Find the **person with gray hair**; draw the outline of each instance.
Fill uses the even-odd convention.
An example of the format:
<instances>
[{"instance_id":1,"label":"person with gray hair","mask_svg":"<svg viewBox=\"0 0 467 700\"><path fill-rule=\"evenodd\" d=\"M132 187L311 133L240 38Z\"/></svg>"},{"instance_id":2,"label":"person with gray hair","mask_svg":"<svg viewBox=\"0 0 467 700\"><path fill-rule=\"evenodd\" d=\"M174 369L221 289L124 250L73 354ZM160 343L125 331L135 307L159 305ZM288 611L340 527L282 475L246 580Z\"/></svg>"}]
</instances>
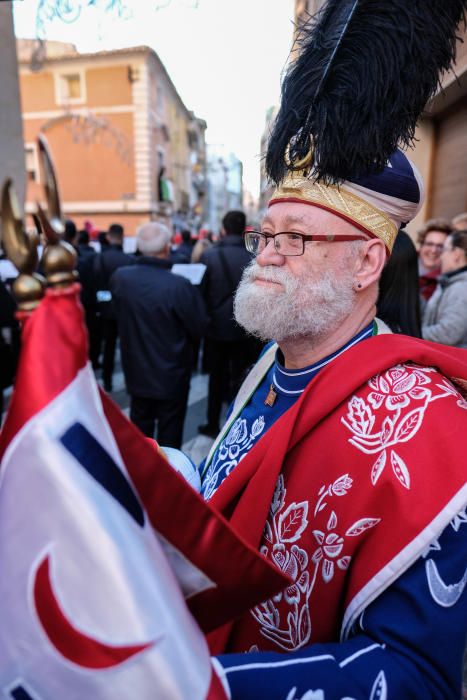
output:
<instances>
[{"instance_id":1,"label":"person with gray hair","mask_svg":"<svg viewBox=\"0 0 467 700\"><path fill-rule=\"evenodd\" d=\"M148 222L137 230L137 246L140 253L135 265L117 270L110 283L120 331L122 363L127 390L131 397L130 418L146 436L153 437L157 420L157 438L160 444L177 448L181 447L191 373L193 343L204 334L208 321L207 313L200 292L186 279L171 273L170 252L170 232L166 226L158 222Z\"/></svg>"},{"instance_id":2,"label":"person with gray hair","mask_svg":"<svg viewBox=\"0 0 467 700\"><path fill-rule=\"evenodd\" d=\"M161 254L170 243L171 235L169 229L164 225L158 222L150 222L139 227L136 234L137 244L138 251L143 255L151 256Z\"/></svg>"}]
</instances>

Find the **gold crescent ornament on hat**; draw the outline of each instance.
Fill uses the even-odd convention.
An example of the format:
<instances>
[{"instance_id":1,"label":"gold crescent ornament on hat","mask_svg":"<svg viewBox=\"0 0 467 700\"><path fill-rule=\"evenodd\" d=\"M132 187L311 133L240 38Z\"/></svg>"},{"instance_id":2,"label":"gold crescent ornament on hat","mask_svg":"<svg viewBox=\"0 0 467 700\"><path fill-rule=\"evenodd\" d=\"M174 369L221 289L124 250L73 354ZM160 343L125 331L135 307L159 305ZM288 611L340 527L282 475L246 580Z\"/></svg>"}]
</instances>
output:
<instances>
[{"instance_id":1,"label":"gold crescent ornament on hat","mask_svg":"<svg viewBox=\"0 0 467 700\"><path fill-rule=\"evenodd\" d=\"M286 166L289 171L305 171L311 167L313 163L314 154L315 148L310 136L310 146L308 151L304 157L298 160L292 160L290 156L290 150L291 146L289 142L284 158Z\"/></svg>"}]
</instances>

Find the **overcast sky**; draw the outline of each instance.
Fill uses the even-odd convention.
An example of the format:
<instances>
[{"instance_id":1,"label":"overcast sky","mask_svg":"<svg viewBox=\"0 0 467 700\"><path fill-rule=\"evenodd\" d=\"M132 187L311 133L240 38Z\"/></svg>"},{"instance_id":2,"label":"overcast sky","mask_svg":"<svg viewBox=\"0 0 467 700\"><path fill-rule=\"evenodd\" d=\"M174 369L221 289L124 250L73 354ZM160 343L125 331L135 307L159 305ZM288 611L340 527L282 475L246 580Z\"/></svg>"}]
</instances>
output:
<instances>
[{"instance_id":1,"label":"overcast sky","mask_svg":"<svg viewBox=\"0 0 467 700\"><path fill-rule=\"evenodd\" d=\"M286 63L292 40L294 0L187 0L123 0L130 12L128 19L121 19L115 14L92 8L83 8L80 19L67 25L57 19L47 24L47 38L75 43L80 51L98 51L143 44L152 47L162 60L186 106L208 122L207 141L213 144L222 144L240 158L244 165L244 186L257 197L259 186L259 156L261 135L264 128L266 110L278 101L281 74ZM16 36L23 38L35 37L35 18L38 0L17 0L14 4ZM85 0L70 0L71 4L85 4ZM101 5L107 4L107 0L100 0Z\"/></svg>"}]
</instances>

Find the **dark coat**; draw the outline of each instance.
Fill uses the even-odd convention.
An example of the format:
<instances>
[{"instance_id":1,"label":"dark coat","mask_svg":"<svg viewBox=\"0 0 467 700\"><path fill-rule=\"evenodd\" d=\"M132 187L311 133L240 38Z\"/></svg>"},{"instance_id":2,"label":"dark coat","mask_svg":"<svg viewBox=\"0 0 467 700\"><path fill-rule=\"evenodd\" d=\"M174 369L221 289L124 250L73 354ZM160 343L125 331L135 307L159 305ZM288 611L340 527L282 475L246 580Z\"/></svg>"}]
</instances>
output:
<instances>
[{"instance_id":1,"label":"dark coat","mask_svg":"<svg viewBox=\"0 0 467 700\"><path fill-rule=\"evenodd\" d=\"M92 262L92 272L94 283L94 289L97 296L98 308L100 313L103 318L115 318L115 311L112 301L99 303L99 298L98 291L110 291L110 280L113 274L118 268L131 265L134 261L134 258L124 252L122 246L111 244L103 249L100 253L93 257Z\"/></svg>"},{"instance_id":2,"label":"dark coat","mask_svg":"<svg viewBox=\"0 0 467 700\"><path fill-rule=\"evenodd\" d=\"M228 235L206 251L201 258L201 262L207 266L201 287L207 306L210 317L210 322L207 335L215 340L230 341L239 340L245 337L245 332L235 321L233 317L233 297L245 267L250 263L253 256L246 250L242 236ZM229 274L226 273L221 257L222 255Z\"/></svg>"},{"instance_id":3,"label":"dark coat","mask_svg":"<svg viewBox=\"0 0 467 700\"><path fill-rule=\"evenodd\" d=\"M9 292L4 282L0 280L0 391L11 384L14 378L19 352L20 337L18 324L15 318L16 303L13 297ZM8 328L11 332L11 342L6 342L1 331L2 328ZM0 416L3 409L0 404Z\"/></svg>"},{"instance_id":4,"label":"dark coat","mask_svg":"<svg viewBox=\"0 0 467 700\"><path fill-rule=\"evenodd\" d=\"M183 242L170 254L170 261L174 264L184 264L191 263L191 257L193 250L194 245L190 242Z\"/></svg>"},{"instance_id":5,"label":"dark coat","mask_svg":"<svg viewBox=\"0 0 467 700\"><path fill-rule=\"evenodd\" d=\"M97 254L93 247L89 245L78 245L78 256L77 269L81 286L81 300L85 309L94 309L96 305L95 288L95 283L93 271L93 261Z\"/></svg>"},{"instance_id":6,"label":"dark coat","mask_svg":"<svg viewBox=\"0 0 467 700\"><path fill-rule=\"evenodd\" d=\"M188 280L170 272L170 262L156 258L140 256L134 265L118 269L111 278L111 288L120 332L122 362L128 392L134 396L163 399L177 398L181 391L186 391L190 378L192 362L192 341L198 339L204 334L208 321L206 310L200 293Z\"/></svg>"}]
</instances>

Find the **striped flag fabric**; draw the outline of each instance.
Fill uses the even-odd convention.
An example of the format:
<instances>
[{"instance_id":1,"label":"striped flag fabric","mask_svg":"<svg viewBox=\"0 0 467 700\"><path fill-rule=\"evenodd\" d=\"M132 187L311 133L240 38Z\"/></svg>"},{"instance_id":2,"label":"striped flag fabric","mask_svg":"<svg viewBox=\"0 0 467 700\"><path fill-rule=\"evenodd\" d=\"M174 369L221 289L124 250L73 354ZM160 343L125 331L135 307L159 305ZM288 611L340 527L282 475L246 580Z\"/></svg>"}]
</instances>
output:
<instances>
[{"instance_id":1,"label":"striped flag fabric","mask_svg":"<svg viewBox=\"0 0 467 700\"><path fill-rule=\"evenodd\" d=\"M76 286L60 291L50 290L24 326L22 352L15 390L0 439L0 619L0 693L15 700L99 699L224 700L225 694L212 666L204 633L222 625L285 586L288 581L234 533L224 520L179 476L98 387L87 359L85 330Z\"/></svg>"}]
</instances>

